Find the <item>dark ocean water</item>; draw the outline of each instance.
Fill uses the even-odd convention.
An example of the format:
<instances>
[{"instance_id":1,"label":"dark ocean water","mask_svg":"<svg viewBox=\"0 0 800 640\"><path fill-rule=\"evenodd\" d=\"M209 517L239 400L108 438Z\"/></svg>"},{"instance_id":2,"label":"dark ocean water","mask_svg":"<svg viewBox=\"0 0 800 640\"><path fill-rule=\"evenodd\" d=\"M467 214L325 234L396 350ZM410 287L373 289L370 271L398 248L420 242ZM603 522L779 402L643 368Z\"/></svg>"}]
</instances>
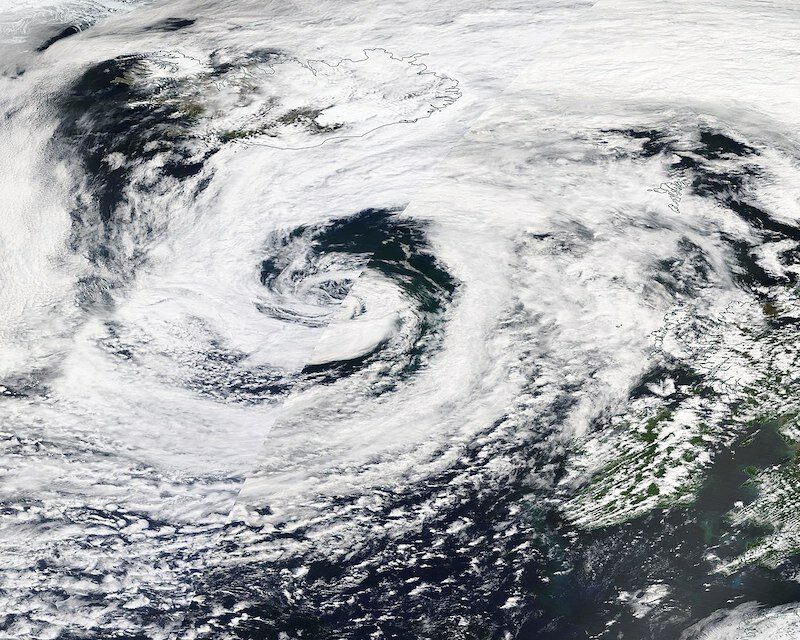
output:
<instances>
[{"instance_id":1,"label":"dark ocean water","mask_svg":"<svg viewBox=\"0 0 800 640\"><path fill-rule=\"evenodd\" d=\"M25 52L32 74L19 64L1 79L10 87L1 140L23 139L14 185L9 262L21 275L7 286L9 364L1 363L4 491L0 633L12 638L168 640L694 640L699 622L750 602L767 609L800 602L800 559L791 548L774 562L732 564L786 524L735 519L733 514L767 499L758 480L797 465L792 433L800 387L794 376L800 229L788 205L798 154L790 142L719 105L589 105L557 95L552 112L534 74L501 92L529 60L527 32L497 62L465 63L491 32L496 47L506 31L578 8L555 0L538 6L406 8L424 16L407 29L357 6L342 18L324 6L234 4L155 6L95 32L90 19L51 20ZM446 40L452 52L429 60L403 38L418 29L427 45ZM55 80L35 64L64 50L77 56ZM366 47L332 56L341 48L356 21ZM393 37L409 44L399 54L381 47ZM447 128L433 163L429 144ZM30 255L30 273L13 260Z\"/></svg>"}]
</instances>

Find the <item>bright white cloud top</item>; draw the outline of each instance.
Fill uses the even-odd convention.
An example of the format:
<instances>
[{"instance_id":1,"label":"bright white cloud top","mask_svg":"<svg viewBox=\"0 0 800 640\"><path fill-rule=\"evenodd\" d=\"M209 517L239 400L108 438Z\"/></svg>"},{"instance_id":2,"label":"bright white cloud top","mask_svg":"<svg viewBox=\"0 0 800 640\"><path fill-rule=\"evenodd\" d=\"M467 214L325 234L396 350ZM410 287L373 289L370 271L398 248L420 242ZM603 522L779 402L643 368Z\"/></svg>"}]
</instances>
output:
<instances>
[{"instance_id":1,"label":"bright white cloud top","mask_svg":"<svg viewBox=\"0 0 800 640\"><path fill-rule=\"evenodd\" d=\"M0 8L2 44L0 239L0 376L1 406L0 634L12 638L637 638L792 638L798 587L796 512L800 494L797 465L800 184L798 9L781 2L505 1L500 3L167 1L20 3Z\"/></svg>"}]
</instances>

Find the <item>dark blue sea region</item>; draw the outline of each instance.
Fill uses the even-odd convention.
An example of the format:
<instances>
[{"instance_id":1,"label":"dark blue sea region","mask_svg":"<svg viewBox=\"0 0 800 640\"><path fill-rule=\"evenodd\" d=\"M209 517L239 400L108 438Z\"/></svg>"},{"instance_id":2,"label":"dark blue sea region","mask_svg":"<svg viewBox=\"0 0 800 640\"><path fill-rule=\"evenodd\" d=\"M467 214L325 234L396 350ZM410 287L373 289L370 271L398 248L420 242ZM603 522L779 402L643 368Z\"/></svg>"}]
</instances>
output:
<instances>
[{"instance_id":1,"label":"dark blue sea region","mask_svg":"<svg viewBox=\"0 0 800 640\"><path fill-rule=\"evenodd\" d=\"M366 209L346 218L336 219L319 227L294 229L274 245L273 254L261 263L261 283L268 288L274 288L279 277L295 283L315 272L322 257L338 255L345 259L363 259L365 269L374 271L392 281L415 311L417 323L411 347L396 356L404 359L404 365L393 381L398 382L414 372L425 355L429 354L440 331L444 316L452 301L458 283L432 253L422 223L402 217L402 209ZM331 382L344 375L352 374L380 358L381 344L371 352L353 359L306 366L302 373L319 381ZM332 300L341 300L347 295L353 283L349 280L331 279L318 284ZM272 306L262 311L291 321L293 312ZM302 260L298 260L297 251L305 252Z\"/></svg>"},{"instance_id":2,"label":"dark blue sea region","mask_svg":"<svg viewBox=\"0 0 800 640\"><path fill-rule=\"evenodd\" d=\"M68 25L42 43L36 50L38 52L43 52L50 48L54 43L81 32L81 27L77 25Z\"/></svg>"},{"instance_id":3,"label":"dark blue sea region","mask_svg":"<svg viewBox=\"0 0 800 640\"><path fill-rule=\"evenodd\" d=\"M382 344L360 357L304 367L300 372L267 365L251 365L247 354L212 338L202 356L185 376L184 386L198 393L226 403L255 404L276 402L290 391L316 384L329 384L381 363L386 357L403 365L376 393L390 391L397 383L417 370L436 350L457 284L433 254L426 236L425 224L402 218L402 209L368 209L318 224L271 233L265 243L264 255L258 268L258 276L266 295L254 304L258 311L281 322L324 328L353 285L352 272L371 270L387 278L402 294L414 317L410 343L386 356L383 351L388 345ZM109 325L108 349L122 358L135 357L135 347L126 348L124 341L115 335L115 326Z\"/></svg>"},{"instance_id":4,"label":"dark blue sea region","mask_svg":"<svg viewBox=\"0 0 800 640\"><path fill-rule=\"evenodd\" d=\"M731 449L719 449L692 506L652 512L630 522L584 531L563 524L552 529L553 549L558 549L565 571L552 575L534 564L529 573L537 611L524 625L518 637L535 639L626 638L633 640L667 640L679 637L683 629L716 610L749 600L773 606L798 600L800 589L794 579L799 559L790 558L776 570L750 565L730 575L715 571L708 554L735 559L767 532L755 527L733 527L726 517L737 502L749 503L754 497L754 487L749 481L753 469L763 469L791 458L793 453L779 433L780 421L755 422ZM755 160L759 152L753 147L716 132L701 130L693 147L674 134L649 130L617 132L642 141L641 159L664 154L679 156L672 169L689 178L694 194L711 199L741 217L766 241L800 238L796 227L773 220L746 191L746 180L760 175ZM732 248L733 263L729 266L739 286L763 302L769 331L788 321L771 318L768 288L795 285L795 276L777 277L765 271L753 258L754 245L719 234ZM684 255L674 260L661 261L654 279L675 295L692 297L707 278L709 265L700 248L687 241L681 245ZM631 399L651 393L648 385L666 377L675 381L676 387L701 396L710 392L699 373L669 360L650 372L631 390ZM651 612L636 612L626 598L618 598L620 590L635 596L653 585L666 587L666 595ZM738 163L736 172L723 173L706 162L729 159ZM668 411L685 396L673 393L663 410Z\"/></svg>"},{"instance_id":5,"label":"dark blue sea region","mask_svg":"<svg viewBox=\"0 0 800 640\"><path fill-rule=\"evenodd\" d=\"M756 527L734 527L725 518L737 502L749 503L755 495L747 471L781 462L791 455L774 422L755 423L728 448L716 447L693 503L655 511L621 524L584 529L568 523L544 486L556 486L565 471L566 451L546 446L549 435L560 430L574 400L574 389L565 386L546 410L522 426L503 416L470 443L456 464L412 488L380 490L381 507L368 515L376 525L391 522L393 512L426 512L423 528L397 528L392 536L373 536L345 557L294 557L268 562L252 562L209 570L186 626L207 629L206 638L223 629L241 639L278 638L281 632L310 638L360 640L379 634L394 639L504 638L509 630L522 640L561 640L597 638L640 640L674 640L686 628L720 608L748 600L775 606L800 599L800 586L791 578L798 562L792 557L776 570L753 564L731 574L716 572L710 554L732 560L766 533ZM758 176L756 148L702 128L691 138L648 130L630 136L642 142L641 162L665 153L698 196L709 198L738 215L766 240L798 237L796 229L773 220L745 191L744 175ZM392 215L367 212L320 234L325 246L348 251L375 251L371 266L404 283L432 313L443 307L454 284L430 257L412 264L404 247L419 243L412 233L386 224ZM679 244L680 256L657 264L652 279L678 299L693 300L709 278L711 266L701 247L687 239ZM680 389L666 400L665 412L689 393L712 394L701 372L667 358L631 389L630 400L652 393L649 386L669 376ZM763 271L751 258L756 244L737 245L733 239L719 236L732 247L730 268L741 290L764 298L764 288L792 284ZM241 523L231 523L223 552L242 553L254 539L303 541L314 534L312 525L264 534ZM634 598L655 585L665 590L654 607L638 612L622 591ZM284 267L273 260L262 264L262 281L266 284ZM345 514L356 497L332 498L330 509ZM489 466L499 456L514 468L501 478ZM363 366L380 351L354 363L334 364L349 373ZM304 578L291 575L307 563L310 567ZM722 175L719 165L730 162L733 170ZM655 441L657 425L642 437ZM426 506L440 499L444 506L428 511ZM471 477L471 485L453 482L458 477ZM421 593L414 588L419 582L431 586ZM243 612L235 603L249 602Z\"/></svg>"},{"instance_id":6,"label":"dark blue sea region","mask_svg":"<svg viewBox=\"0 0 800 640\"><path fill-rule=\"evenodd\" d=\"M800 565L796 557L775 571L755 564L732 574L716 572L707 555L712 552L723 558L737 557L766 532L757 528L733 529L725 517L738 500L748 504L756 495L750 480L752 469L763 469L791 458L794 454L778 432L779 422L756 424L732 449L718 452L693 505L688 507L650 513L631 522L589 531L576 531L566 525L553 529L552 540L563 563L564 573L550 574L547 583L539 579L545 567L532 565L529 569L538 612L524 624L517 638L528 640L581 640L592 638L612 640L676 640L684 629L714 612L740 603L755 601L770 607L796 601L800 596L800 586L792 577ZM652 585L666 585L668 593L651 614L637 616L629 603L618 598L619 592L640 593Z\"/></svg>"},{"instance_id":7,"label":"dark blue sea region","mask_svg":"<svg viewBox=\"0 0 800 640\"><path fill-rule=\"evenodd\" d=\"M61 120L54 137L55 154L77 160L83 170L85 189L79 189L72 210L71 248L105 271L123 278L137 269L146 259L146 240L159 223L158 212L149 209L145 201L135 204L129 202L126 195L134 183L141 194L162 193L169 181L180 181L197 174L215 149L200 146L187 134L195 116L190 110L169 101L151 101L150 89L142 84L144 56L130 55L107 60L89 67L67 91L56 100ZM82 287L88 302L96 302L104 287L113 286L113 281ZM142 178L135 178L136 169L156 158L160 158L157 169ZM135 226L137 248L130 254L121 238L132 234Z\"/></svg>"},{"instance_id":8,"label":"dark blue sea region","mask_svg":"<svg viewBox=\"0 0 800 640\"><path fill-rule=\"evenodd\" d=\"M719 452L693 506L652 513L625 524L587 531L575 529L533 496L527 480L543 463L532 440L517 452L531 462L512 482L489 490L457 496L454 507L434 516L425 528L393 540L376 540L347 560L314 560L302 582L303 599L286 601L287 572L300 567L302 558L275 564L252 563L229 571L210 572L202 592L206 606L235 607L237 602L253 602L243 611L206 619L199 604L192 610L191 625L222 625L240 639L279 638L281 632L317 639L366 640L379 630L386 638L443 640L452 638L456 619L469 621L456 637L501 639L509 628L518 628L517 638L528 640L564 640L596 638L640 640L674 640L689 625L734 602L757 601L770 606L800 599L800 586L790 577L797 564L794 560L777 571L754 565L734 574L715 573L707 555L711 550L724 557L735 557L764 533L757 529L732 531L724 517L737 501L749 502L755 494L748 482L751 470L784 461L791 453L774 423L755 425L732 450ZM461 464L410 494L396 495L375 519L387 522L391 510L414 504L448 489L451 478L464 471L480 472L480 448L468 452ZM638 593L657 583L670 589L652 615L637 617L628 603L617 598L621 590ZM522 573L522 611L504 613L503 607L514 585L513 574ZM503 537L497 523L507 523L510 506L524 507L514 521L519 532ZM463 517L473 524L460 535L444 535L447 524ZM411 595L417 581L435 585L434 591L419 599ZM302 540L305 530L301 528L278 534ZM533 545L524 555L511 550L526 542ZM235 545L235 535L226 544Z\"/></svg>"},{"instance_id":9,"label":"dark blue sea region","mask_svg":"<svg viewBox=\"0 0 800 640\"><path fill-rule=\"evenodd\" d=\"M155 27L153 28L164 31L178 31L191 26L196 23L196 19L192 19L173 17L169 17L153 26Z\"/></svg>"}]
</instances>

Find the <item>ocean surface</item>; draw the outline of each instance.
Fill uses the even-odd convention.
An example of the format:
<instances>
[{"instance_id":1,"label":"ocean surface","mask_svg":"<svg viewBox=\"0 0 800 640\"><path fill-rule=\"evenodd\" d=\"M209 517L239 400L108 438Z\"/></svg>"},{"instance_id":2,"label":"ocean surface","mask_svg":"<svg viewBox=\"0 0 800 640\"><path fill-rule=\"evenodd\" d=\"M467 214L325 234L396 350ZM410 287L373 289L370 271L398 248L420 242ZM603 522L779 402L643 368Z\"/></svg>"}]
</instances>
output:
<instances>
[{"instance_id":1,"label":"ocean surface","mask_svg":"<svg viewBox=\"0 0 800 640\"><path fill-rule=\"evenodd\" d=\"M495 2L244 0L0 0L0 638L34 640L792 640L800 634L800 7L781 0L502 0Z\"/></svg>"}]
</instances>

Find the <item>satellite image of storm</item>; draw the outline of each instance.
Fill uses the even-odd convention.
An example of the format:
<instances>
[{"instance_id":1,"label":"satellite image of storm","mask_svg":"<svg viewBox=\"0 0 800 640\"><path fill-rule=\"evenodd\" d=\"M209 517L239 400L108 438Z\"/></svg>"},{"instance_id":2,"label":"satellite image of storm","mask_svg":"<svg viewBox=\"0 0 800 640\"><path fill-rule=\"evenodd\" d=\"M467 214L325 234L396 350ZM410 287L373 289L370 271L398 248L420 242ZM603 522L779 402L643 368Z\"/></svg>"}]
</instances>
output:
<instances>
[{"instance_id":1,"label":"satellite image of storm","mask_svg":"<svg viewBox=\"0 0 800 640\"><path fill-rule=\"evenodd\" d=\"M800 640L800 1L788 0L0 0L0 640Z\"/></svg>"}]
</instances>

